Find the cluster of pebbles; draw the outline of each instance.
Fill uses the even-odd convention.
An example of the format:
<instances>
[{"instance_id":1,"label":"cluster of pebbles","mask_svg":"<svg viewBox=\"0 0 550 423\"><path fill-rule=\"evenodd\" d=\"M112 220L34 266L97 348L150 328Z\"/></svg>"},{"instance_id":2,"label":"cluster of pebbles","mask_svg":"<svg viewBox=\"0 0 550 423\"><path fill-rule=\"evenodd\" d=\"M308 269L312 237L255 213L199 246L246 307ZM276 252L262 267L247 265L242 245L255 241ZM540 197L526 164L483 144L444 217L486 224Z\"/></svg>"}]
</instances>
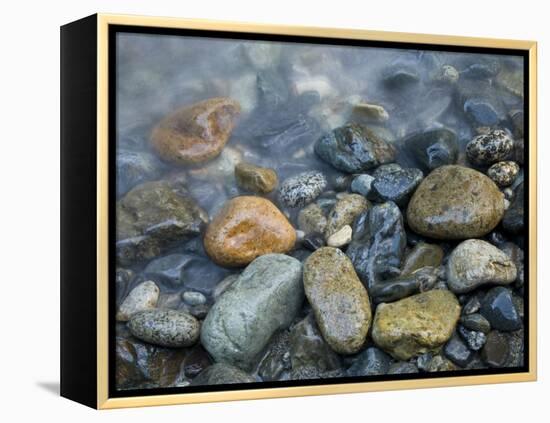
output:
<instances>
[{"instance_id":1,"label":"cluster of pebbles","mask_svg":"<svg viewBox=\"0 0 550 423\"><path fill-rule=\"evenodd\" d=\"M383 51L376 67L344 50L288 49L278 46L235 43L242 65L227 66L228 73L238 68L234 81L206 87L203 98L165 112L148 125L120 132L117 155L116 249L116 382L118 389L134 389L452 371L523 366L524 276L523 100L522 69L511 58L448 53L398 54L391 62ZM368 74L373 93L351 78L360 70ZM131 69L132 59L122 58L121 71ZM250 72L253 90L247 87Z\"/></svg>"}]
</instances>

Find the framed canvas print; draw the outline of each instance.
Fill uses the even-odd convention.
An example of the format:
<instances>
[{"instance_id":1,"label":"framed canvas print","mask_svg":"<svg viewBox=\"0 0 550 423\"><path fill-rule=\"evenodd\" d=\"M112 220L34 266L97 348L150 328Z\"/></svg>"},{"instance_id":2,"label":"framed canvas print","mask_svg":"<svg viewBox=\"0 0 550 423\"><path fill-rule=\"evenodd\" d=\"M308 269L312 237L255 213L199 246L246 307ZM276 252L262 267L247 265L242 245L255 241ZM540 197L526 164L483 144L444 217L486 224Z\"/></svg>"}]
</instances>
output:
<instances>
[{"instance_id":1,"label":"framed canvas print","mask_svg":"<svg viewBox=\"0 0 550 423\"><path fill-rule=\"evenodd\" d=\"M61 394L94 408L108 408L536 380L536 46L534 42L334 29L256 25L163 18L93 15L61 28L61 261Z\"/></svg>"}]
</instances>

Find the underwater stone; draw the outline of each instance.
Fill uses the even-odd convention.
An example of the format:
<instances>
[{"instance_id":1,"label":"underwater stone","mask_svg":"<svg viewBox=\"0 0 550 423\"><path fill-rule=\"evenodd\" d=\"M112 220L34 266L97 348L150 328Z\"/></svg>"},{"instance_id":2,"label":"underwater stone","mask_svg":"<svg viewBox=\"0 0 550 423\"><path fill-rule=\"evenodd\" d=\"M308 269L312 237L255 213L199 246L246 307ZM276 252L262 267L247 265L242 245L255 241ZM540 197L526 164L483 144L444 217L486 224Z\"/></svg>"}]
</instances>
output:
<instances>
[{"instance_id":1,"label":"underwater stone","mask_svg":"<svg viewBox=\"0 0 550 423\"><path fill-rule=\"evenodd\" d=\"M406 149L412 153L417 163L425 171L430 171L441 166L455 164L458 158L458 143L456 134L450 130L442 128L438 129L429 130L408 136L403 142Z\"/></svg>"},{"instance_id":2,"label":"underwater stone","mask_svg":"<svg viewBox=\"0 0 550 423\"><path fill-rule=\"evenodd\" d=\"M466 146L466 153L469 160L476 165L488 165L507 159L512 152L514 144L513 140L505 130L495 129L488 133L479 135L473 138Z\"/></svg>"},{"instance_id":3,"label":"underwater stone","mask_svg":"<svg viewBox=\"0 0 550 423\"><path fill-rule=\"evenodd\" d=\"M327 181L325 177L321 172L315 171L310 171L308 172L304 172L284 180L279 189L278 193L278 197L281 203L288 207L301 207L312 202L316 198L320 195L327 185Z\"/></svg>"}]
</instances>

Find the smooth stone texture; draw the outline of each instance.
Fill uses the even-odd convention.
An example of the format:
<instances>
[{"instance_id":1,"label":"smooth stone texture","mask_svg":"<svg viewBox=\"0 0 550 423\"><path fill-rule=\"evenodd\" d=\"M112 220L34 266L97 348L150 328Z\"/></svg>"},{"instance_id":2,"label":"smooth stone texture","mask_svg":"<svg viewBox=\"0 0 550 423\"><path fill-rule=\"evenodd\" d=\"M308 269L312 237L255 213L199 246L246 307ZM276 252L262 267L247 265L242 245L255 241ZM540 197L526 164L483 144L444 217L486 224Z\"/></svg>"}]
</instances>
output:
<instances>
[{"instance_id":1,"label":"smooth stone texture","mask_svg":"<svg viewBox=\"0 0 550 423\"><path fill-rule=\"evenodd\" d=\"M352 113L352 120L362 122L360 121L371 122L378 122L378 123L387 121L389 119L389 115L383 106L375 104L363 103L358 103L353 106Z\"/></svg>"},{"instance_id":2,"label":"smooth stone texture","mask_svg":"<svg viewBox=\"0 0 550 423\"><path fill-rule=\"evenodd\" d=\"M422 242L419 242L406 256L403 262L401 272L401 276L409 275L417 270L427 266L432 267L438 267L441 265L444 255L443 249L438 244L430 244Z\"/></svg>"},{"instance_id":3,"label":"smooth stone texture","mask_svg":"<svg viewBox=\"0 0 550 423\"><path fill-rule=\"evenodd\" d=\"M191 315L183 311L167 310L151 310L137 313L133 315L129 321L128 326L131 333L137 338L149 343L166 347L187 347L196 343L199 338L200 326L199 322Z\"/></svg>"},{"instance_id":4,"label":"smooth stone texture","mask_svg":"<svg viewBox=\"0 0 550 423\"><path fill-rule=\"evenodd\" d=\"M324 247L314 252L306 261L304 267L303 281L306 296L313 309L315 317L324 338L332 349L341 354L352 354L358 352L364 343L370 326L372 315L367 291L357 276L351 262L346 255L336 248Z\"/></svg>"},{"instance_id":5,"label":"smooth stone texture","mask_svg":"<svg viewBox=\"0 0 550 423\"><path fill-rule=\"evenodd\" d=\"M193 379L191 386L197 386L220 385L240 383L248 383L257 382L254 378L240 369L227 363L215 363L204 370Z\"/></svg>"},{"instance_id":6,"label":"smooth stone texture","mask_svg":"<svg viewBox=\"0 0 550 423\"><path fill-rule=\"evenodd\" d=\"M473 331L483 332L483 333L487 334L491 331L491 326L488 320L482 315L478 313L471 313L473 314L463 315L460 321L464 327Z\"/></svg>"},{"instance_id":7,"label":"smooth stone texture","mask_svg":"<svg viewBox=\"0 0 550 423\"><path fill-rule=\"evenodd\" d=\"M447 265L447 283L450 289L456 293L463 293L471 291L482 285L489 284L499 284L504 285L509 284L515 281L517 276L517 270L515 264L505 253L486 241L475 239L469 239L459 244L452 252L449 257Z\"/></svg>"},{"instance_id":8,"label":"smooth stone texture","mask_svg":"<svg viewBox=\"0 0 550 423\"><path fill-rule=\"evenodd\" d=\"M357 176L352 180L350 188L352 192L362 195L366 197L370 193L373 180L374 182L374 177L370 175L366 174L362 174Z\"/></svg>"},{"instance_id":9,"label":"smooth stone texture","mask_svg":"<svg viewBox=\"0 0 550 423\"><path fill-rule=\"evenodd\" d=\"M325 230L325 235L327 238L339 231L345 226L351 226L358 215L367 210L370 204L363 196L356 194L345 194L342 198L338 200L329 213L327 217L327 224Z\"/></svg>"},{"instance_id":10,"label":"smooth stone texture","mask_svg":"<svg viewBox=\"0 0 550 423\"><path fill-rule=\"evenodd\" d=\"M497 185L501 187L505 187L509 186L513 183L517 176L519 172L520 168L518 164L512 161L502 161L494 164L488 169L487 174Z\"/></svg>"},{"instance_id":11,"label":"smooth stone texture","mask_svg":"<svg viewBox=\"0 0 550 423\"><path fill-rule=\"evenodd\" d=\"M250 369L275 332L289 326L301 307L304 297L301 280L302 266L298 260L281 254L268 254L255 259L241 274L228 290L223 293L211 308L202 326L201 335L202 344L215 360L228 362L244 369Z\"/></svg>"},{"instance_id":12,"label":"smooth stone texture","mask_svg":"<svg viewBox=\"0 0 550 423\"><path fill-rule=\"evenodd\" d=\"M314 150L318 156L338 170L349 173L360 173L382 164L394 161L396 152L394 147L390 144L378 137L373 131L366 127L358 124L349 124L338 128L318 139L314 146Z\"/></svg>"},{"instance_id":13,"label":"smooth stone texture","mask_svg":"<svg viewBox=\"0 0 550 423\"><path fill-rule=\"evenodd\" d=\"M456 335L454 335L445 346L443 350L445 355L452 361L456 364L461 367L466 367L472 358L472 352L464 342Z\"/></svg>"},{"instance_id":14,"label":"smooth stone texture","mask_svg":"<svg viewBox=\"0 0 550 423\"><path fill-rule=\"evenodd\" d=\"M192 306L202 305L206 303L207 301L206 297L201 293L196 291L187 291L182 294L182 298L185 303Z\"/></svg>"},{"instance_id":15,"label":"smooth stone texture","mask_svg":"<svg viewBox=\"0 0 550 423\"><path fill-rule=\"evenodd\" d=\"M488 334L486 342L481 352L481 356L484 362L491 367L503 367L507 361L510 353L510 349L506 335L497 331L492 331Z\"/></svg>"},{"instance_id":16,"label":"smooth stone texture","mask_svg":"<svg viewBox=\"0 0 550 423\"><path fill-rule=\"evenodd\" d=\"M393 375L398 374L411 374L418 373L419 371L417 367L412 363L408 362L396 362L398 363L393 363L389 368L387 374Z\"/></svg>"},{"instance_id":17,"label":"smooth stone texture","mask_svg":"<svg viewBox=\"0 0 550 423\"><path fill-rule=\"evenodd\" d=\"M278 183L278 178L276 173L273 169L265 168L244 162L240 162L235 167L235 176L237 184L243 189L257 193L265 194L274 190Z\"/></svg>"},{"instance_id":18,"label":"smooth stone texture","mask_svg":"<svg viewBox=\"0 0 550 423\"><path fill-rule=\"evenodd\" d=\"M307 206L301 210L298 215L298 227L307 234L312 233L324 233L327 224L327 220L325 216L322 208L316 203L312 203Z\"/></svg>"},{"instance_id":19,"label":"smooth stone texture","mask_svg":"<svg viewBox=\"0 0 550 423\"><path fill-rule=\"evenodd\" d=\"M278 191L278 197L280 202L287 207L302 207L316 199L323 191L327 185L327 181L325 177L321 172L315 171L309 171L295 175L284 180L281 184Z\"/></svg>"},{"instance_id":20,"label":"smooth stone texture","mask_svg":"<svg viewBox=\"0 0 550 423\"><path fill-rule=\"evenodd\" d=\"M369 195L369 199L380 202L391 201L395 202L398 206L403 207L406 205L411 195L421 182L424 176L421 170L413 168L400 169L377 176L372 183Z\"/></svg>"},{"instance_id":21,"label":"smooth stone texture","mask_svg":"<svg viewBox=\"0 0 550 423\"><path fill-rule=\"evenodd\" d=\"M209 99L189 106L184 106L166 117L153 129L151 137L151 144L159 156L167 161L178 164L195 164L204 162L218 156L227 142L236 123L236 119L240 112L240 107L237 102L229 98L218 97Z\"/></svg>"},{"instance_id":22,"label":"smooth stone texture","mask_svg":"<svg viewBox=\"0 0 550 423\"><path fill-rule=\"evenodd\" d=\"M241 196L229 200L217 214L207 228L204 238L204 245L206 251L213 261L222 266L234 267L246 265L259 256L271 253L284 253L290 251L294 246L296 238L296 232L286 218L273 203L264 198L248 196Z\"/></svg>"},{"instance_id":23,"label":"smooth stone texture","mask_svg":"<svg viewBox=\"0 0 550 423\"><path fill-rule=\"evenodd\" d=\"M330 247L340 248L345 246L351 242L352 238L352 230L351 226L347 225L339 230L328 237L327 241L327 245Z\"/></svg>"},{"instance_id":24,"label":"smooth stone texture","mask_svg":"<svg viewBox=\"0 0 550 423\"><path fill-rule=\"evenodd\" d=\"M492 328L503 331L512 331L520 329L522 326L522 319L514 303L511 292L509 289L502 287L495 287L488 292L482 302L481 313L490 323Z\"/></svg>"},{"instance_id":25,"label":"smooth stone texture","mask_svg":"<svg viewBox=\"0 0 550 423\"><path fill-rule=\"evenodd\" d=\"M462 326L458 326L458 332L470 350L474 351L478 351L482 348L486 341L486 334L480 331L476 331L468 330Z\"/></svg>"},{"instance_id":26,"label":"smooth stone texture","mask_svg":"<svg viewBox=\"0 0 550 423\"><path fill-rule=\"evenodd\" d=\"M513 140L505 130L495 129L488 133L479 135L473 138L466 146L466 153L468 158L473 164L480 165L488 165L507 159L511 153L513 148Z\"/></svg>"},{"instance_id":27,"label":"smooth stone texture","mask_svg":"<svg viewBox=\"0 0 550 423\"><path fill-rule=\"evenodd\" d=\"M157 256L177 242L185 241L199 234L203 226L208 220L208 216L187 193L183 186L165 181L148 182L137 186L127 193L116 205L117 225L117 257L120 263L131 263L142 260L147 260Z\"/></svg>"},{"instance_id":28,"label":"smooth stone texture","mask_svg":"<svg viewBox=\"0 0 550 423\"><path fill-rule=\"evenodd\" d=\"M514 191L514 198L510 206L506 211L503 218L502 223L503 226L506 231L512 234L521 234L524 230L524 224L525 220L524 213L524 186L523 181Z\"/></svg>"},{"instance_id":29,"label":"smooth stone texture","mask_svg":"<svg viewBox=\"0 0 550 423\"><path fill-rule=\"evenodd\" d=\"M492 180L476 170L456 165L449 165L440 167L431 172L422 182L413 195L408 205L407 214L408 223L412 230L424 236L439 239L462 239L480 237L485 235L495 228L504 214L504 197Z\"/></svg>"},{"instance_id":30,"label":"smooth stone texture","mask_svg":"<svg viewBox=\"0 0 550 423\"><path fill-rule=\"evenodd\" d=\"M425 171L430 171L441 166L455 164L458 158L458 143L456 134L450 130L442 128L425 131L408 136L403 142L406 149L413 154L415 160L420 167Z\"/></svg>"},{"instance_id":31,"label":"smooth stone texture","mask_svg":"<svg viewBox=\"0 0 550 423\"><path fill-rule=\"evenodd\" d=\"M375 347L369 347L358 355L354 362L347 371L349 376L363 376L382 375L387 374L392 360L390 356L381 350Z\"/></svg>"},{"instance_id":32,"label":"smooth stone texture","mask_svg":"<svg viewBox=\"0 0 550 423\"><path fill-rule=\"evenodd\" d=\"M377 308L373 323L372 336L375 343L394 357L401 360L407 360L417 355L436 350L450 339L460 315L460 306L457 299L450 291L442 290L432 290L427 292L418 294L389 304L382 303Z\"/></svg>"},{"instance_id":33,"label":"smooth stone texture","mask_svg":"<svg viewBox=\"0 0 550 423\"><path fill-rule=\"evenodd\" d=\"M217 284L213 291L212 295L214 299L214 301L217 301L222 294L229 289L230 289L234 282L238 279L239 275L240 274L231 274L226 277Z\"/></svg>"},{"instance_id":34,"label":"smooth stone texture","mask_svg":"<svg viewBox=\"0 0 550 423\"><path fill-rule=\"evenodd\" d=\"M403 225L403 219L399 209L392 201L382 204L376 205L360 215L356 220L353 227L353 239L346 252L350 258L362 282L369 288L379 281L397 277L400 273L401 262L406 244L406 235Z\"/></svg>"},{"instance_id":35,"label":"smooth stone texture","mask_svg":"<svg viewBox=\"0 0 550 423\"><path fill-rule=\"evenodd\" d=\"M120 306L116 315L116 320L124 322L129 320L133 315L140 311L151 310L155 308L157 304L160 292L158 286L152 281L145 281L134 288L124 300Z\"/></svg>"},{"instance_id":36,"label":"smooth stone texture","mask_svg":"<svg viewBox=\"0 0 550 423\"><path fill-rule=\"evenodd\" d=\"M438 281L439 269L432 267L424 267L409 275L401 276L394 279L386 280L377 283L369 287L369 292L373 303L389 302L398 300L420 292L425 292L435 287Z\"/></svg>"},{"instance_id":37,"label":"smooth stone texture","mask_svg":"<svg viewBox=\"0 0 550 423\"><path fill-rule=\"evenodd\" d=\"M154 180L160 177L163 166L157 158L151 154L143 152L123 150L117 153L116 164L116 178L117 196L122 196L135 186L148 181Z\"/></svg>"}]
</instances>

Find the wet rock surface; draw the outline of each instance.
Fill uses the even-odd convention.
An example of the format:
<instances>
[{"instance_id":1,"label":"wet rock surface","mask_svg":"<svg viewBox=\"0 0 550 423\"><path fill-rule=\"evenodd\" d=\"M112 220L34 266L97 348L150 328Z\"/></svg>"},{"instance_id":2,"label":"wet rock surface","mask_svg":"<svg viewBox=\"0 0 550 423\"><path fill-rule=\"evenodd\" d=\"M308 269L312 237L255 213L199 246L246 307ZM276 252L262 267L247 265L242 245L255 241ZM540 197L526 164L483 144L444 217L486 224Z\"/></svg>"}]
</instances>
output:
<instances>
[{"instance_id":1,"label":"wet rock surface","mask_svg":"<svg viewBox=\"0 0 550 423\"><path fill-rule=\"evenodd\" d=\"M391 201L402 207L407 204L410 197L422 180L424 175L419 169L411 168L405 169L398 169L384 173L376 177L372 183L368 195L370 199L381 202L387 201Z\"/></svg>"},{"instance_id":2,"label":"wet rock surface","mask_svg":"<svg viewBox=\"0 0 550 423\"><path fill-rule=\"evenodd\" d=\"M127 321L135 314L140 311L151 310L155 308L158 300L160 291L157 285L151 281L147 281L142 283L133 289L124 300L120 306L116 315L116 321Z\"/></svg>"},{"instance_id":3,"label":"wet rock surface","mask_svg":"<svg viewBox=\"0 0 550 423\"><path fill-rule=\"evenodd\" d=\"M451 131L447 129L435 129L411 135L403 141L404 146L412 153L416 162L424 171L428 172L441 166L455 164L458 158L458 143L456 135Z\"/></svg>"},{"instance_id":4,"label":"wet rock surface","mask_svg":"<svg viewBox=\"0 0 550 423\"><path fill-rule=\"evenodd\" d=\"M281 184L279 191L279 199L281 203L288 207L294 207L303 206L311 202L318 197L325 188L327 184L325 176L319 172L314 171L312 172L305 172L286 179Z\"/></svg>"},{"instance_id":5,"label":"wet rock surface","mask_svg":"<svg viewBox=\"0 0 550 423\"><path fill-rule=\"evenodd\" d=\"M486 134L478 135L469 142L466 148L466 153L470 161L477 165L488 165L507 159L513 148L513 139L503 130L493 130Z\"/></svg>"},{"instance_id":6,"label":"wet rock surface","mask_svg":"<svg viewBox=\"0 0 550 423\"><path fill-rule=\"evenodd\" d=\"M264 194L268 193L274 190L278 183L277 173L272 169L256 166L250 163L240 162L235 167L235 175L237 184L243 189L254 192Z\"/></svg>"},{"instance_id":7,"label":"wet rock surface","mask_svg":"<svg viewBox=\"0 0 550 423\"><path fill-rule=\"evenodd\" d=\"M503 331L511 331L519 329L522 327L521 317L513 300L512 294L509 289L502 287L495 287L488 292L483 300L480 313L490 322L492 328Z\"/></svg>"}]
</instances>

